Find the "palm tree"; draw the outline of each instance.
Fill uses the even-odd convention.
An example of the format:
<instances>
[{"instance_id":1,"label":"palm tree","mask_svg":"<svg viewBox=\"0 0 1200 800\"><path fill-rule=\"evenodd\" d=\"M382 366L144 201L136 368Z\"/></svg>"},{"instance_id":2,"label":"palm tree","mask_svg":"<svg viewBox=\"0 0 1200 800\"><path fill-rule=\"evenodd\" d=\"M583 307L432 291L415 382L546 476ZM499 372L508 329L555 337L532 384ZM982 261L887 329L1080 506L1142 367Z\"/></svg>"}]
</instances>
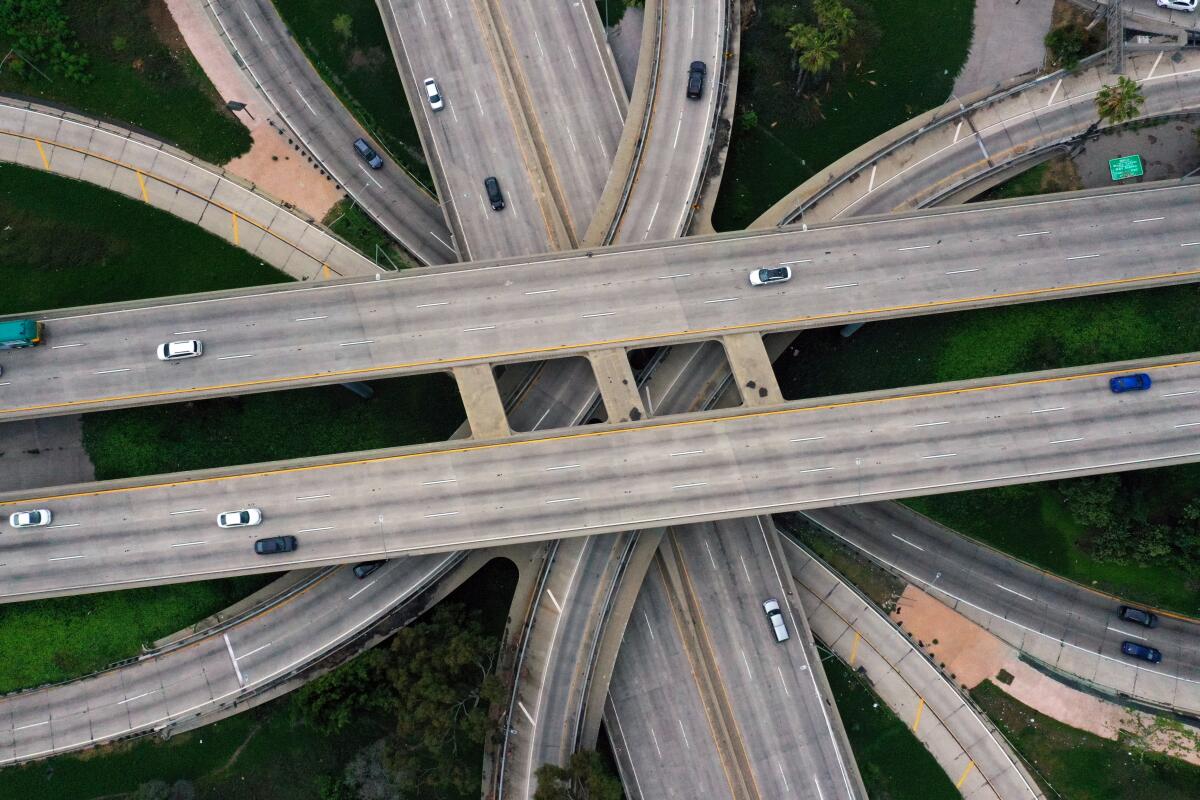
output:
<instances>
[{"instance_id":1,"label":"palm tree","mask_svg":"<svg viewBox=\"0 0 1200 800\"><path fill-rule=\"evenodd\" d=\"M857 19L852 10L844 5L840 0L814 0L813 7L820 29L827 33L832 39L835 45L845 44L852 37Z\"/></svg>"},{"instance_id":2,"label":"palm tree","mask_svg":"<svg viewBox=\"0 0 1200 800\"><path fill-rule=\"evenodd\" d=\"M797 82L797 92L801 89L807 75L818 75L828 70L839 56L836 43L828 33L811 26L803 24L797 24L790 27L787 32L788 44L795 56L800 72Z\"/></svg>"},{"instance_id":3,"label":"palm tree","mask_svg":"<svg viewBox=\"0 0 1200 800\"><path fill-rule=\"evenodd\" d=\"M1145 101L1140 85L1131 79L1122 75L1115 86L1105 85L1098 92L1095 99L1096 109L1101 121L1116 125L1136 118L1140 113L1141 107Z\"/></svg>"}]
</instances>

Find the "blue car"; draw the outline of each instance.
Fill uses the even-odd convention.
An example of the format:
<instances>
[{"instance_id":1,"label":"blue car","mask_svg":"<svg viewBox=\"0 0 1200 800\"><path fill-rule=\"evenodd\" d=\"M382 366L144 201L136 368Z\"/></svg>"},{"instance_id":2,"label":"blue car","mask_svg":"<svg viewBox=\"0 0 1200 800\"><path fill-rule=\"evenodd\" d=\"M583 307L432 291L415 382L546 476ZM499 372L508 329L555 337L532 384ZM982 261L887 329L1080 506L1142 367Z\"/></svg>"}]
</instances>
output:
<instances>
[{"instance_id":1,"label":"blue car","mask_svg":"<svg viewBox=\"0 0 1200 800\"><path fill-rule=\"evenodd\" d=\"M1148 374L1142 373L1115 377L1109 380L1110 389L1114 393L1121 393L1129 391L1135 391L1146 390L1150 388L1152 384L1151 378Z\"/></svg>"},{"instance_id":2,"label":"blue car","mask_svg":"<svg viewBox=\"0 0 1200 800\"><path fill-rule=\"evenodd\" d=\"M1157 649L1129 641L1123 641L1121 649L1125 655L1152 663L1159 663L1162 659L1162 654Z\"/></svg>"}]
</instances>

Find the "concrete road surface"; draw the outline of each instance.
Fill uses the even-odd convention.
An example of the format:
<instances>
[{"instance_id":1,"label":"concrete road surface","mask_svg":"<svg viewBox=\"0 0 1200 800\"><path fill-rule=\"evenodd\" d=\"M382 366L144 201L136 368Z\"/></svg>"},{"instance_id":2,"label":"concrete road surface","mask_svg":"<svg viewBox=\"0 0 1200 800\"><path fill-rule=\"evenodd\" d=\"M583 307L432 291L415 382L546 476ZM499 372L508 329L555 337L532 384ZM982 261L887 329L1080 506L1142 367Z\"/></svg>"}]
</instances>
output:
<instances>
[{"instance_id":1,"label":"concrete road surface","mask_svg":"<svg viewBox=\"0 0 1200 800\"><path fill-rule=\"evenodd\" d=\"M382 170L371 170L355 152L352 144L358 137L370 138L318 75L269 0L216 0L210 5L220 27L250 74L306 148L371 217L424 264L439 264L457 260L445 220L436 198L417 185L397 164L387 162Z\"/></svg>"},{"instance_id":2,"label":"concrete road surface","mask_svg":"<svg viewBox=\"0 0 1200 800\"><path fill-rule=\"evenodd\" d=\"M1200 182L1113 193L1086 193L1049 200L933 212L812 229L728 235L515 262L406 274L386 279L258 289L45 313L46 343L9 356L0 390L0 419L14 419L428 372L466 363L528 361L604 347L627 347L715 338L725 333L795 329L1197 280L1200 236L1191 217L1178 209L1200 200ZM205 342L204 357L170 364L155 360L155 348L164 341L195 338ZM795 277L787 283L752 288L746 276L753 267L789 263Z\"/></svg>"},{"instance_id":3,"label":"concrete road surface","mask_svg":"<svg viewBox=\"0 0 1200 800\"><path fill-rule=\"evenodd\" d=\"M709 520L1190 462L1200 459L1192 429L1200 423L1200 353L1185 356L838 398L745 411L486 442L395 449L330 459L66 488L43 495L12 493L0 496L1 509L49 508L54 514L52 527L5 531L0 540L2 600L14 600L303 567ZM262 508L266 520L259 528L217 529L216 513L247 507ZM1113 395L1106 384L1111 375L1145 370L1155 378L1153 390ZM281 534L299 537L299 551L273 556L254 555L253 540Z\"/></svg>"},{"instance_id":4,"label":"concrete road surface","mask_svg":"<svg viewBox=\"0 0 1200 800\"><path fill-rule=\"evenodd\" d=\"M859 798L850 776L853 754L841 750L833 729L836 708L827 707L811 670L822 668L810 659L801 629L789 597L791 580L785 581L787 564L778 564L758 516L676 528L677 546L684 557L684 571L698 601L696 612L716 660L719 674L748 757L753 784L759 798ZM778 601L792 639L782 643L777 642L762 605L768 598Z\"/></svg>"},{"instance_id":5,"label":"concrete road surface","mask_svg":"<svg viewBox=\"0 0 1200 800\"><path fill-rule=\"evenodd\" d=\"M1057 669L1123 695L1192 714L1200 713L1200 623L1160 611L1158 627L1151 629L1121 620L1117 614L1122 601L1041 571L967 539L896 503L879 503L805 512L809 517L847 543L862 550L1018 648ZM1149 645L1163 652L1163 661L1155 666L1133 660L1120 653L1124 640Z\"/></svg>"}]
</instances>

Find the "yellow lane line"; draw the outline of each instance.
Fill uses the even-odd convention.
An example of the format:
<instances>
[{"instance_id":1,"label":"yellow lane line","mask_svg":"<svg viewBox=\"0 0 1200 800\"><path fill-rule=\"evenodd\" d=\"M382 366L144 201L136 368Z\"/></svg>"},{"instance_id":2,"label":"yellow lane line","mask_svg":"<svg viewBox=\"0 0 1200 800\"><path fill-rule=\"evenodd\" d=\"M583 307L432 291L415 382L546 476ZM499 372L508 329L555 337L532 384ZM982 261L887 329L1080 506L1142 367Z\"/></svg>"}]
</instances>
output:
<instances>
[{"instance_id":1,"label":"yellow lane line","mask_svg":"<svg viewBox=\"0 0 1200 800\"><path fill-rule=\"evenodd\" d=\"M45 169L50 170L50 164L40 139L33 138Z\"/></svg>"},{"instance_id":2,"label":"yellow lane line","mask_svg":"<svg viewBox=\"0 0 1200 800\"><path fill-rule=\"evenodd\" d=\"M857 631L855 631L854 639L849 657L848 663L851 667L855 664L857 650L861 639L861 634Z\"/></svg>"},{"instance_id":3,"label":"yellow lane line","mask_svg":"<svg viewBox=\"0 0 1200 800\"><path fill-rule=\"evenodd\" d=\"M185 389L163 390L0 409L0 415L186 395L209 392L219 392L293 383L319 378L339 378L427 368L437 368L469 361L484 362L528 356L540 358L556 352L631 345L683 336L716 336L731 332L793 325L868 315L946 308L978 302L1037 296L1046 294L1146 282L1179 277L1200 277L1200 269L1004 293L890 306L856 311L832 312L742 324L606 339L587 342L502 351L477 355L428 359L362 368L337 370L293 376L260 379Z\"/></svg>"},{"instance_id":4,"label":"yellow lane line","mask_svg":"<svg viewBox=\"0 0 1200 800\"><path fill-rule=\"evenodd\" d=\"M956 789L961 787L974 767L974 761L970 759L960 778L955 785Z\"/></svg>"},{"instance_id":5,"label":"yellow lane line","mask_svg":"<svg viewBox=\"0 0 1200 800\"><path fill-rule=\"evenodd\" d=\"M919 727L920 722L925 705L924 697L921 697L914 721L912 727L913 732L916 733Z\"/></svg>"},{"instance_id":6,"label":"yellow lane line","mask_svg":"<svg viewBox=\"0 0 1200 800\"><path fill-rule=\"evenodd\" d=\"M1020 387L1069 382L1125 374L1129 369L1122 369L1043 378L1035 378L990 385L928 391L889 397L849 400L797 408L779 408L712 418L676 420L637 426L594 431L575 431L533 439L475 443L469 442L460 447L379 456L326 463L261 470L251 472L123 487L0 501L0 507L26 503L100 496L137 491L214 483L246 478L265 477L440 456L566 441L614 436L687 427L729 423L751 419L790 415L995 391ZM1144 371L1157 371L1175 368L1200 366L1200 358L1140 367Z\"/></svg>"},{"instance_id":7,"label":"yellow lane line","mask_svg":"<svg viewBox=\"0 0 1200 800\"><path fill-rule=\"evenodd\" d=\"M141 174L138 168L133 165L90 150L55 141L51 143L55 147L71 151L112 164L139 174L139 181ZM153 173L146 173L159 182L191 195L224 211L235 213L231 207L169 179ZM308 252L284 236L271 230L267 225L245 216L247 222L283 243L319 263L321 259ZM50 167L40 140L35 137L8 131L0 131L3 135L35 142L46 169ZM251 193L255 198L260 196Z\"/></svg>"},{"instance_id":8,"label":"yellow lane line","mask_svg":"<svg viewBox=\"0 0 1200 800\"><path fill-rule=\"evenodd\" d=\"M232 233L235 246L240 246L240 241L238 223L239 215L235 212L231 212L232 222Z\"/></svg>"},{"instance_id":9,"label":"yellow lane line","mask_svg":"<svg viewBox=\"0 0 1200 800\"><path fill-rule=\"evenodd\" d=\"M137 177L140 188L143 201L149 203L148 194L143 174L140 170L134 170Z\"/></svg>"}]
</instances>

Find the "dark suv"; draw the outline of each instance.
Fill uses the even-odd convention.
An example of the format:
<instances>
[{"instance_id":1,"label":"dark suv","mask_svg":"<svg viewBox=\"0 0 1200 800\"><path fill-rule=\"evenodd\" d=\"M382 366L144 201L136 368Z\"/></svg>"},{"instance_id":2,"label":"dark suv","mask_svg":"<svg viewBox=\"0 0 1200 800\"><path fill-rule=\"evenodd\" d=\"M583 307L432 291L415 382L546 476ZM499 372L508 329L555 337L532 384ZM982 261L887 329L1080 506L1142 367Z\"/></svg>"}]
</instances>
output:
<instances>
[{"instance_id":1,"label":"dark suv","mask_svg":"<svg viewBox=\"0 0 1200 800\"><path fill-rule=\"evenodd\" d=\"M497 211L505 209L505 203L503 195L496 177L488 176L484 181L484 186L493 210Z\"/></svg>"},{"instance_id":2,"label":"dark suv","mask_svg":"<svg viewBox=\"0 0 1200 800\"><path fill-rule=\"evenodd\" d=\"M357 138L354 143L354 147L359 156L373 169L380 169L383 165L383 161L373 148L362 138Z\"/></svg>"},{"instance_id":3,"label":"dark suv","mask_svg":"<svg viewBox=\"0 0 1200 800\"><path fill-rule=\"evenodd\" d=\"M702 97L704 83L706 72L706 66L704 62L698 61L693 61L690 66L688 76L686 96L691 99L698 99Z\"/></svg>"},{"instance_id":4,"label":"dark suv","mask_svg":"<svg viewBox=\"0 0 1200 800\"><path fill-rule=\"evenodd\" d=\"M265 555L292 552L297 549L297 542L296 537L288 535L260 539L255 541L254 546L255 552L260 555Z\"/></svg>"},{"instance_id":5,"label":"dark suv","mask_svg":"<svg viewBox=\"0 0 1200 800\"><path fill-rule=\"evenodd\" d=\"M1156 627L1158 623L1158 617L1154 613L1134 607L1121 605L1119 609L1119 616L1122 620L1132 622L1150 628Z\"/></svg>"}]
</instances>

